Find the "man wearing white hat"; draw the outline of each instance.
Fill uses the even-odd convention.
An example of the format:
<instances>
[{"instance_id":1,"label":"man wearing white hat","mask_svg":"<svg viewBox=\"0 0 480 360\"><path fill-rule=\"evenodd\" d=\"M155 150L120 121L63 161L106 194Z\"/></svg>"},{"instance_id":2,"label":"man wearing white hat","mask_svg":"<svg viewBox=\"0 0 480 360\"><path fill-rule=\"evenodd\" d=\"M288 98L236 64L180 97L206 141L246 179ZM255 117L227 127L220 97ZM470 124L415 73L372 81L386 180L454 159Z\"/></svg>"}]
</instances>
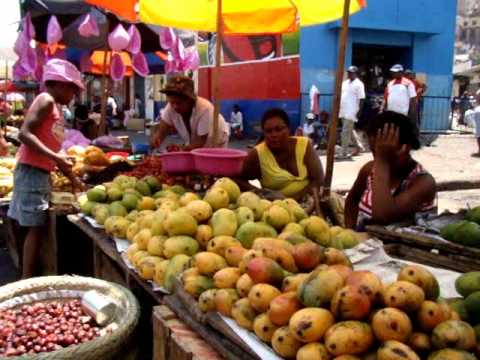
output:
<instances>
[{"instance_id":1,"label":"man wearing white hat","mask_svg":"<svg viewBox=\"0 0 480 360\"><path fill-rule=\"evenodd\" d=\"M363 107L363 103L366 96L365 93L365 87L362 81L358 77L358 68L355 66L350 66L347 71L348 79L343 82L342 87L342 92L339 117L342 119L342 126L341 143L342 149L340 157L344 158L354 156L359 154L364 148L359 137L354 128L355 124L358 120L359 115ZM348 148L352 142L356 150L351 155L348 151Z\"/></svg>"},{"instance_id":2,"label":"man wearing white hat","mask_svg":"<svg viewBox=\"0 0 480 360\"><path fill-rule=\"evenodd\" d=\"M385 101L384 110L396 112L409 117L416 122L417 118L417 103L416 105L417 94L415 88L415 84L403 75L404 69L402 65L396 64L390 70L393 79L388 83L384 93Z\"/></svg>"}]
</instances>

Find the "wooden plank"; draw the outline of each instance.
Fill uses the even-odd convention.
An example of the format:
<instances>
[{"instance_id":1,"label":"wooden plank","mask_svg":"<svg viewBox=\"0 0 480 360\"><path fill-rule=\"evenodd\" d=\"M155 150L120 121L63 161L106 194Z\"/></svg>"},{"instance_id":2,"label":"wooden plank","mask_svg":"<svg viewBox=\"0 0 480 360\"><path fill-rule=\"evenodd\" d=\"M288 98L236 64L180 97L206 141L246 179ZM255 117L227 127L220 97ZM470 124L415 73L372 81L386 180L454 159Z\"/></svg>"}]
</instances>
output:
<instances>
[{"instance_id":1,"label":"wooden plank","mask_svg":"<svg viewBox=\"0 0 480 360\"><path fill-rule=\"evenodd\" d=\"M258 360L258 357L253 357L237 346L222 334L219 333L210 327L210 326L199 323L192 318L179 299L173 295L164 297L164 302L169 308L173 310L180 319L208 343L223 357L228 360Z\"/></svg>"},{"instance_id":2,"label":"wooden plank","mask_svg":"<svg viewBox=\"0 0 480 360\"><path fill-rule=\"evenodd\" d=\"M443 242L429 238L429 237L418 234L412 233L391 231L381 226L371 225L373 226L367 226L367 231L371 234L378 237L383 240L399 242L418 247L429 249L436 249L450 253L454 253L469 257L474 257L480 259L480 249L464 246L450 242Z\"/></svg>"}]
</instances>

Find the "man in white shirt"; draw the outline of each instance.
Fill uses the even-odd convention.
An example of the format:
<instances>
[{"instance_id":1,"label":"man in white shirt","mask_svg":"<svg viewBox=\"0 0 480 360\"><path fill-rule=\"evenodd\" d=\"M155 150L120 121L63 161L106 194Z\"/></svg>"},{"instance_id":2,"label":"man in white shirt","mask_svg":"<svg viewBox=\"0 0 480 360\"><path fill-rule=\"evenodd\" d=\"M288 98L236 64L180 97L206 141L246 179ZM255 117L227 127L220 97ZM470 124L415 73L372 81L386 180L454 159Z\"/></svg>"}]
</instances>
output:
<instances>
[{"instance_id":1,"label":"man in white shirt","mask_svg":"<svg viewBox=\"0 0 480 360\"><path fill-rule=\"evenodd\" d=\"M225 147L228 145L229 133L229 129L223 117L219 114L218 125L218 131L214 135L213 126L214 106L206 99L199 97L195 94L193 80L185 76L174 76L168 80L167 84L161 92L167 95L167 106L161 110L160 114L156 121L157 124L152 133L151 143L154 148L158 148L172 130L177 133L185 143L184 150L189 150L204 147Z\"/></svg>"},{"instance_id":2,"label":"man in white shirt","mask_svg":"<svg viewBox=\"0 0 480 360\"><path fill-rule=\"evenodd\" d=\"M476 105L474 109L474 116L475 132L475 136L477 140L478 147L478 151L471 156L475 157L480 157L480 91L479 89L476 93Z\"/></svg>"},{"instance_id":3,"label":"man in white shirt","mask_svg":"<svg viewBox=\"0 0 480 360\"><path fill-rule=\"evenodd\" d=\"M342 125L341 144L342 148L341 153L341 157L349 157L357 155L364 150L364 148L359 137L354 128L356 122L361 111L365 97L365 87L362 81L358 77L358 68L355 66L350 66L347 71L348 79L343 82L342 87L342 92L339 117L342 119ZM348 150L350 145L353 142L355 148L356 148L354 152L350 154Z\"/></svg>"},{"instance_id":4,"label":"man in white shirt","mask_svg":"<svg viewBox=\"0 0 480 360\"><path fill-rule=\"evenodd\" d=\"M243 115L240 109L239 105L235 104L237 105L234 105L233 110L231 114L230 119L231 132L240 131L238 132L243 133Z\"/></svg>"},{"instance_id":5,"label":"man in white shirt","mask_svg":"<svg viewBox=\"0 0 480 360\"><path fill-rule=\"evenodd\" d=\"M415 88L415 84L403 75L404 69L402 65L396 64L390 70L393 79L387 84L384 97L385 101L384 110L396 112L404 115L410 117L413 121L417 122L417 94Z\"/></svg>"}]
</instances>

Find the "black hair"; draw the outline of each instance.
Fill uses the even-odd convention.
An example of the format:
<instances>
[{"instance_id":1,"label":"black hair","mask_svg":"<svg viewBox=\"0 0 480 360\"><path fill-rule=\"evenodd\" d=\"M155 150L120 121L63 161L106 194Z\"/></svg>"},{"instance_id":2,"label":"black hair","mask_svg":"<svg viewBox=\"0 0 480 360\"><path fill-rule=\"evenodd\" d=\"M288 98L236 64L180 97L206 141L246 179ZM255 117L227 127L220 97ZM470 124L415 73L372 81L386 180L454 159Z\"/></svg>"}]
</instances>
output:
<instances>
[{"instance_id":1,"label":"black hair","mask_svg":"<svg viewBox=\"0 0 480 360\"><path fill-rule=\"evenodd\" d=\"M265 124L267 120L277 117L281 119L288 128L290 128L290 123L289 118L286 112L283 110L279 108L274 108L267 110L264 114L261 121L261 126L263 130Z\"/></svg>"},{"instance_id":2,"label":"black hair","mask_svg":"<svg viewBox=\"0 0 480 360\"><path fill-rule=\"evenodd\" d=\"M83 104L80 104L76 106L74 114L75 114L75 118L82 120L86 120L88 119L89 111L87 106Z\"/></svg>"},{"instance_id":3,"label":"black hair","mask_svg":"<svg viewBox=\"0 0 480 360\"><path fill-rule=\"evenodd\" d=\"M398 127L400 132L399 137L400 144L410 145L413 150L418 150L421 146L419 138L419 130L417 124L413 120L406 116L392 111L385 111L378 115L373 119L369 121L366 128L366 132L368 136L376 136L379 129L383 129L386 124L392 124Z\"/></svg>"}]
</instances>

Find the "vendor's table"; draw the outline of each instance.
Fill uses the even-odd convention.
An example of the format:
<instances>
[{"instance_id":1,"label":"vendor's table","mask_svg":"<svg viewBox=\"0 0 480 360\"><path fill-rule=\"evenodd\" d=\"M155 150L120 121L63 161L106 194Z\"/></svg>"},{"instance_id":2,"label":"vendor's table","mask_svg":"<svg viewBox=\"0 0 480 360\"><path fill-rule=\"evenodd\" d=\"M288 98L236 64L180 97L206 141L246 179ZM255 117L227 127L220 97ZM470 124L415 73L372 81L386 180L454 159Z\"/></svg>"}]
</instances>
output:
<instances>
[{"instance_id":1,"label":"vendor's table","mask_svg":"<svg viewBox=\"0 0 480 360\"><path fill-rule=\"evenodd\" d=\"M191 309L186 309L184 304L174 296L165 297L162 293L154 291L151 285L139 277L137 273L129 268L125 263L122 257L118 252L112 239L101 229L94 228L85 219L78 215L69 215L68 220L75 225L93 242L93 262L94 276L102 279L119 283L127 287L135 294L141 305L141 313L138 331L138 341L142 343L142 347L147 354L151 348L152 331L151 321L152 313L155 319L154 307L161 304L167 304L172 311L177 315L179 319L197 333L196 344L199 336L212 346L223 357L230 360L243 360L254 359L236 344L225 338L223 334L208 325L197 321L191 314ZM195 357L188 357L189 351L183 349L184 354L178 359L210 359L210 357L200 357L198 353ZM161 346L160 354L166 346L154 343L156 347L155 352ZM158 330L154 320L153 333ZM154 353L154 357L161 359L161 355ZM179 352L178 344L172 344L176 348ZM146 353L144 358L150 358Z\"/></svg>"},{"instance_id":2,"label":"vendor's table","mask_svg":"<svg viewBox=\"0 0 480 360\"><path fill-rule=\"evenodd\" d=\"M41 245L41 267L40 271L44 275L76 274L86 276L92 276L92 251L91 246L88 242L84 241L81 231L72 226L67 219L67 215L77 211L71 207L57 206L53 206L48 211L48 221L45 229L46 235L44 241ZM0 217L7 231L6 245L13 262L19 272L21 269L21 263L24 239L26 234L26 229L21 227L14 221L7 216L9 204L5 202L0 208Z\"/></svg>"}]
</instances>

